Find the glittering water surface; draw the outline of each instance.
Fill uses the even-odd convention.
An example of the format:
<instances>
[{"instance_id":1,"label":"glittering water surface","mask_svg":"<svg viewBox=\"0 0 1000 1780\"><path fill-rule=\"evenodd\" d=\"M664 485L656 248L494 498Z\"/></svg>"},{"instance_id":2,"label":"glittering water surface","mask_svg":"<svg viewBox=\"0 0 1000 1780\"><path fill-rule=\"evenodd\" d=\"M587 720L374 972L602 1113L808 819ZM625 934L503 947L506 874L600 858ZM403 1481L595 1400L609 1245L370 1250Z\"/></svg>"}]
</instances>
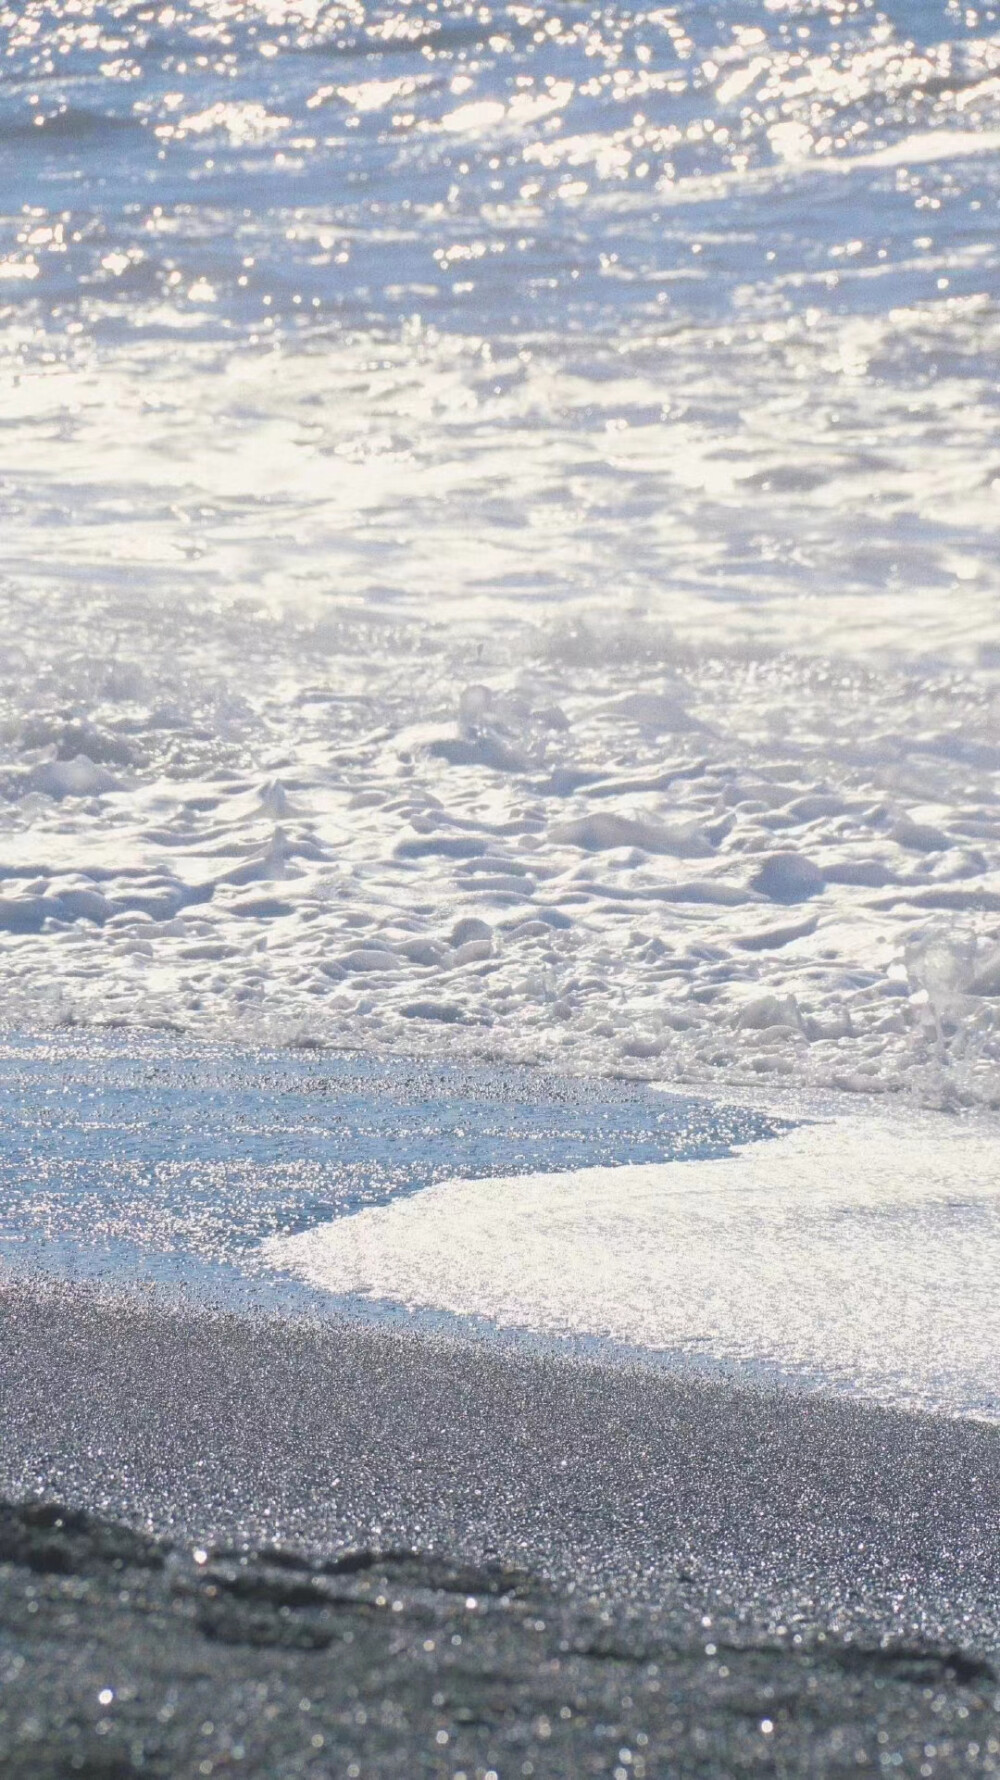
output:
<instances>
[{"instance_id":1,"label":"glittering water surface","mask_svg":"<svg viewBox=\"0 0 1000 1780\"><path fill-rule=\"evenodd\" d=\"M169 1023L194 1031L501 1055L726 1083L779 1075L860 1091L912 1089L926 1099L996 1101L1000 975L1000 653L996 568L1000 35L995 8L798 0L635 6L215 0L173 5L28 0L0 7L0 748L0 928L8 1014L24 1023Z\"/></svg>"},{"instance_id":2,"label":"glittering water surface","mask_svg":"<svg viewBox=\"0 0 1000 1780\"><path fill-rule=\"evenodd\" d=\"M623 1083L585 1083L521 1069L468 1069L348 1056L306 1056L195 1047L129 1037L12 1042L0 1054L0 1265L68 1278L96 1278L117 1286L139 1280L177 1285L216 1300L246 1297L252 1277L257 1301L294 1303L297 1294L263 1278L261 1242L295 1234L454 1176L488 1179L501 1171L573 1170L595 1159L608 1165L723 1156L736 1144L768 1138L783 1125L751 1113Z\"/></svg>"}]
</instances>

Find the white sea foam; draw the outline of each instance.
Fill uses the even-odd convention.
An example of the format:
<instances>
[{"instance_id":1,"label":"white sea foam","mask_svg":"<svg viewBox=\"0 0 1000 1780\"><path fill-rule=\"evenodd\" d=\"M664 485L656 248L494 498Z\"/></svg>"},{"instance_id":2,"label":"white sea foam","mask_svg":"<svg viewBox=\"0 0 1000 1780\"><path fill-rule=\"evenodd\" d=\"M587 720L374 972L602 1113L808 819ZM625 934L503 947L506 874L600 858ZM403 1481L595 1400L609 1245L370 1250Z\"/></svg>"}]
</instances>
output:
<instances>
[{"instance_id":1,"label":"white sea foam","mask_svg":"<svg viewBox=\"0 0 1000 1780\"><path fill-rule=\"evenodd\" d=\"M988 14L814 5L606 9L377 5L356 16L328 3L274 10L197 0L148 15L92 0L0 10L9 78L0 107L12 195L0 223L0 484L4 629L0 657L0 930L7 1021L168 1024L196 1033L500 1055L720 1085L781 1082L992 1105L1000 1098L1000 655L996 571L1000 39Z\"/></svg>"},{"instance_id":2,"label":"white sea foam","mask_svg":"<svg viewBox=\"0 0 1000 1780\"><path fill-rule=\"evenodd\" d=\"M898 1121L857 1118L805 1126L724 1159L448 1183L265 1246L269 1262L328 1290L479 1318L549 1336L587 1335L646 1350L746 1366L751 1380L767 1368L810 1385L903 1407L1000 1419L996 1358L1000 1336L1000 1311L993 1283L1000 1260L1000 1198L993 1131L919 1118L902 1131Z\"/></svg>"}]
</instances>

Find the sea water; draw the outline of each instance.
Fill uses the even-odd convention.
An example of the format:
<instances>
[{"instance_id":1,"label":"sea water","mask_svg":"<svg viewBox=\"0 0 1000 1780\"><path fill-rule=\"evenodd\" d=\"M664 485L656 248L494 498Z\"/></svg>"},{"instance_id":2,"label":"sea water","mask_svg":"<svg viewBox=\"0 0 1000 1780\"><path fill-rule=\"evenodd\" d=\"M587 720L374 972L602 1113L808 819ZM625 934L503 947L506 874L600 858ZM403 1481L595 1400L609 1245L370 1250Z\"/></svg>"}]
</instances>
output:
<instances>
[{"instance_id":1,"label":"sea water","mask_svg":"<svg viewBox=\"0 0 1000 1780\"><path fill-rule=\"evenodd\" d=\"M810 1119L777 1118L713 1097L519 1067L189 1042L170 1035L82 1031L6 1039L0 1050L0 1275L5 1290L130 1296L190 1315L229 1311L310 1318L376 1318L436 1339L520 1343L612 1364L653 1364L756 1386L830 1391L900 1407L1000 1421L998 1386L1000 1219L995 1118L859 1105L847 1115L836 1101Z\"/></svg>"},{"instance_id":2,"label":"sea water","mask_svg":"<svg viewBox=\"0 0 1000 1780\"><path fill-rule=\"evenodd\" d=\"M790 1123L742 1108L629 1082L593 1082L520 1067L468 1066L348 1053L316 1054L183 1043L166 1035L82 1032L10 1039L0 1049L0 1277L86 1282L113 1291L164 1287L172 1299L205 1305L317 1311L329 1304L326 1284L315 1293L292 1286L301 1273L279 1245L455 1177L482 1181L490 1198L499 1175L568 1174L598 1164L608 1168L716 1160L779 1135Z\"/></svg>"},{"instance_id":3,"label":"sea water","mask_svg":"<svg viewBox=\"0 0 1000 1780\"><path fill-rule=\"evenodd\" d=\"M1000 978L1000 637L996 551L1000 32L996 9L912 0L726 0L661 6L326 0L22 0L0 6L0 760L0 942L8 1026L165 1026L212 1040L313 1043L621 1071L726 1090L795 1085L953 1106L996 1104Z\"/></svg>"}]
</instances>

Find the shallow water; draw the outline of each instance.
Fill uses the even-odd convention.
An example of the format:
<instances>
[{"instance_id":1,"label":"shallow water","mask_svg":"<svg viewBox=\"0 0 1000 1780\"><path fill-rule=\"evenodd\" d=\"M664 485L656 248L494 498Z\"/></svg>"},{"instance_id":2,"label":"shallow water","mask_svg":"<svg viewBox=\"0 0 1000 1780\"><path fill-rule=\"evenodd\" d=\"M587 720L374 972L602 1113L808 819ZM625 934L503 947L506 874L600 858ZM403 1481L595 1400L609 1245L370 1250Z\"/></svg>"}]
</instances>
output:
<instances>
[{"instance_id":1,"label":"shallow water","mask_svg":"<svg viewBox=\"0 0 1000 1780\"><path fill-rule=\"evenodd\" d=\"M0 657L0 922L7 1018L22 1025L127 1023L269 1042L304 1036L376 1049L496 1056L731 1086L772 1080L994 1105L1000 1040L1000 654L996 570L1000 36L995 8L816 0L634 6L218 0L172 5L33 0L0 8L0 569L6 622Z\"/></svg>"},{"instance_id":2,"label":"shallow water","mask_svg":"<svg viewBox=\"0 0 1000 1780\"><path fill-rule=\"evenodd\" d=\"M330 1294L297 1285L293 1271L267 1260L263 1246L457 1176L489 1180L501 1172L573 1171L596 1161L609 1166L729 1155L734 1145L768 1139L785 1124L749 1111L619 1082L586 1083L520 1068L468 1068L348 1055L301 1055L185 1045L169 1040L83 1034L9 1042L0 1053L0 1271L96 1283L114 1292L151 1286L207 1304L317 1312L330 1307Z\"/></svg>"},{"instance_id":3,"label":"shallow water","mask_svg":"<svg viewBox=\"0 0 1000 1780\"><path fill-rule=\"evenodd\" d=\"M660 1368L757 1387L829 1392L896 1407L1000 1422L995 1364L1000 1328L993 1282L1000 1259L995 1126L990 1118L912 1112L907 1123L867 1107L853 1117L823 1105L794 1120L640 1083L576 1078L535 1069L202 1045L160 1035L79 1033L9 1040L0 1050L0 1281L31 1281L45 1294L71 1283L113 1305L222 1310L393 1324L427 1336Z\"/></svg>"}]
</instances>

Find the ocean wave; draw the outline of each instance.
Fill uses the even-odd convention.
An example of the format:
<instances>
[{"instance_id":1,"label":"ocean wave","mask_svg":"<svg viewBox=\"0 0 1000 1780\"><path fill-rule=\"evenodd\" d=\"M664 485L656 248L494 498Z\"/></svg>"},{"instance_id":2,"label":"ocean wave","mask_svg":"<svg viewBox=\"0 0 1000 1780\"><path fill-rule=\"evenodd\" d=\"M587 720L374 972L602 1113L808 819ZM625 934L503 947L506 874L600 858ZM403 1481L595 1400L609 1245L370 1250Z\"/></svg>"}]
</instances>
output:
<instances>
[{"instance_id":1,"label":"ocean wave","mask_svg":"<svg viewBox=\"0 0 1000 1780\"><path fill-rule=\"evenodd\" d=\"M50 111L40 110L29 119L8 117L0 120L0 141L24 147L33 144L46 149L53 144L99 148L127 137L142 135L143 123L134 116L75 107L66 105Z\"/></svg>"},{"instance_id":2,"label":"ocean wave","mask_svg":"<svg viewBox=\"0 0 1000 1780\"><path fill-rule=\"evenodd\" d=\"M963 1104L996 1102L998 848L995 533L1000 161L994 21L935 5L907 17L812 7L552 10L321 6L291 20L248 6L62 10L54 0L41 30L10 21L7 202L0 237L5 642L0 652L0 848L8 1019L141 1022L379 1047L423 1045L761 1090L770 1082Z\"/></svg>"}]
</instances>

